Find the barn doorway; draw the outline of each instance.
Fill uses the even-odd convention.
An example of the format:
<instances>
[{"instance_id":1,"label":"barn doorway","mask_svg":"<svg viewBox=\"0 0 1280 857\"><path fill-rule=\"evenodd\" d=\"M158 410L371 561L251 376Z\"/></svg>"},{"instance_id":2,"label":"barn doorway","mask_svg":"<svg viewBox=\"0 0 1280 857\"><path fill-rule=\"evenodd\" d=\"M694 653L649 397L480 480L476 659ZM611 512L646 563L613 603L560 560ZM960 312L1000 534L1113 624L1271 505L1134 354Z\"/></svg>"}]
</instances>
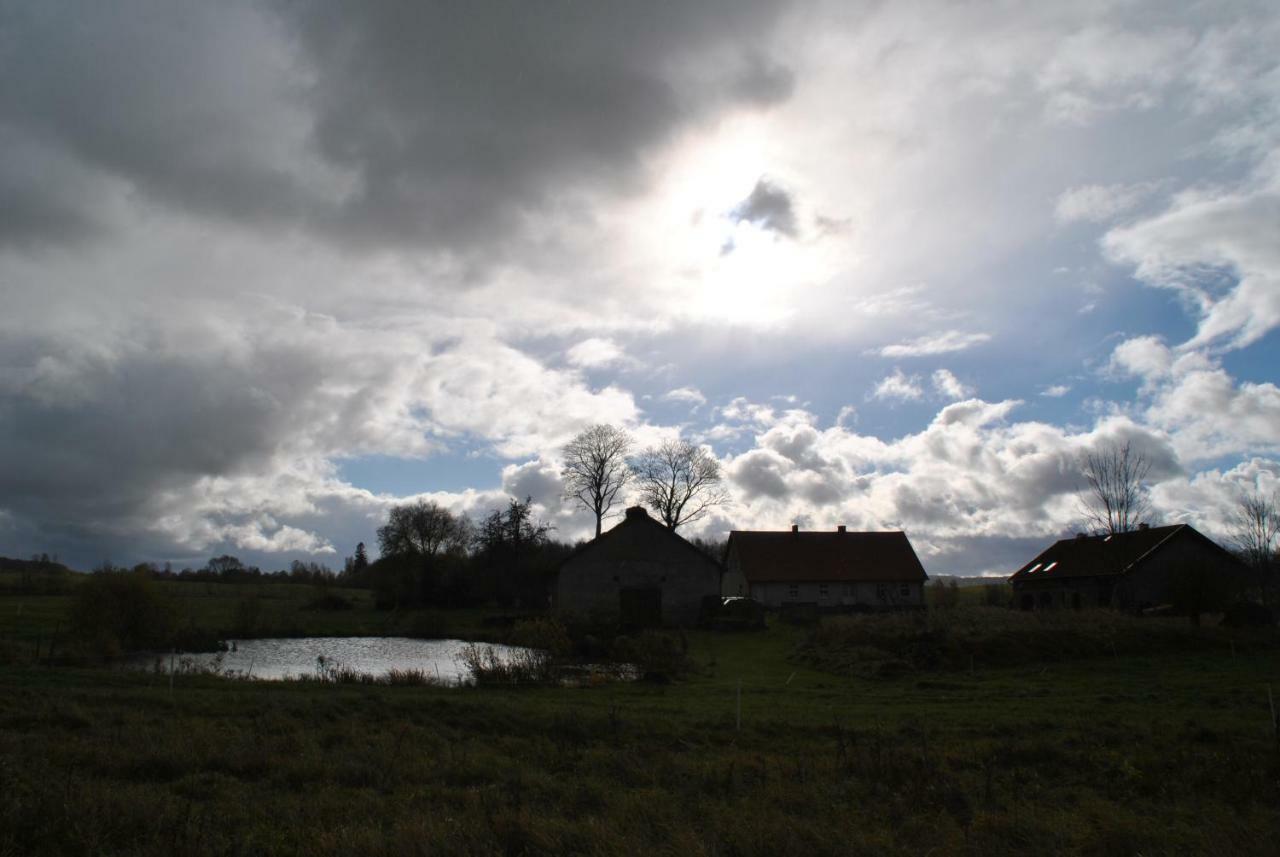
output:
<instances>
[{"instance_id":1,"label":"barn doorway","mask_svg":"<svg viewBox=\"0 0 1280 857\"><path fill-rule=\"evenodd\" d=\"M619 594L619 610L621 623L624 627L639 628L660 626L662 621L662 593L660 588L654 587L645 588L621 588Z\"/></svg>"}]
</instances>

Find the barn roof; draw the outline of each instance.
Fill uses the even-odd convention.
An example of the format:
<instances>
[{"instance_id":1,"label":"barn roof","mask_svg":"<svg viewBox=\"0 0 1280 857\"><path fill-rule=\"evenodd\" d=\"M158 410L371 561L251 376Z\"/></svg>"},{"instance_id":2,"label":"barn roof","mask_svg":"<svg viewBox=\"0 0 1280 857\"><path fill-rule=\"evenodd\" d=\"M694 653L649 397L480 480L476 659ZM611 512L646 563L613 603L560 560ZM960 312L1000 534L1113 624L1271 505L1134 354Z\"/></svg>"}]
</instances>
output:
<instances>
[{"instance_id":1,"label":"barn roof","mask_svg":"<svg viewBox=\"0 0 1280 857\"><path fill-rule=\"evenodd\" d=\"M642 506L633 506L626 509L623 520L613 527L590 541L580 545L561 561L557 569L588 554L594 554L596 559L629 559L646 552L646 546L653 539L663 539L679 546L717 568L721 567L720 563L656 519L652 518Z\"/></svg>"},{"instance_id":2,"label":"barn roof","mask_svg":"<svg viewBox=\"0 0 1280 857\"><path fill-rule=\"evenodd\" d=\"M1058 541L1010 576L1010 582L1028 582L1076 577L1109 576L1124 574L1132 570L1179 535L1188 534L1221 548L1187 524L1157 527L1144 527L1129 532L1094 536L1080 535Z\"/></svg>"},{"instance_id":3,"label":"barn roof","mask_svg":"<svg viewBox=\"0 0 1280 857\"><path fill-rule=\"evenodd\" d=\"M738 566L749 583L782 582L914 582L927 580L927 575L904 532L849 532L842 530L833 532L793 531L731 531L727 550L736 557Z\"/></svg>"}]
</instances>

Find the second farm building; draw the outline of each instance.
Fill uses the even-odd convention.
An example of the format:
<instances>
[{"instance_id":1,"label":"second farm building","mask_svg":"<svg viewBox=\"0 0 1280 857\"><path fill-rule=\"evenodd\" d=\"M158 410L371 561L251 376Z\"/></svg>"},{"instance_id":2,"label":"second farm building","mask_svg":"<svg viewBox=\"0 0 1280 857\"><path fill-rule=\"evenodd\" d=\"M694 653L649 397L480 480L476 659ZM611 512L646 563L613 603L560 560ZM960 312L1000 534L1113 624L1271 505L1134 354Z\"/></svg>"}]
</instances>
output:
<instances>
[{"instance_id":1,"label":"second farm building","mask_svg":"<svg viewBox=\"0 0 1280 857\"><path fill-rule=\"evenodd\" d=\"M883 609L924 608L924 586L928 577L904 532L850 532L842 525L834 531L802 531L795 525L788 531L732 531L728 542L721 591L723 595L749 597L772 609L805 603L828 609Z\"/></svg>"}]
</instances>

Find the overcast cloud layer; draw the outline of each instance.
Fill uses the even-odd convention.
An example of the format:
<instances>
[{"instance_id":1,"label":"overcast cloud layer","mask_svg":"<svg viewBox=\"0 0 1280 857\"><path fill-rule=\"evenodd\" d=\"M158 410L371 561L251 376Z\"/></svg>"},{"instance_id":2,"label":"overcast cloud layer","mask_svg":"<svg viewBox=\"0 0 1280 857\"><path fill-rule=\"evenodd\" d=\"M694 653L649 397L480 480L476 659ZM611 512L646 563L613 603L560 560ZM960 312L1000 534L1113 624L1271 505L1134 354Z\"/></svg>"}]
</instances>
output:
<instances>
[{"instance_id":1,"label":"overcast cloud layer","mask_svg":"<svg viewBox=\"0 0 1280 857\"><path fill-rule=\"evenodd\" d=\"M593 421L624 425L644 443L679 434L709 445L725 466L733 499L702 531L790 526L906 529L930 573L1007 572L1078 523L1079 455L1098 444L1130 439L1152 459L1157 513L1222 537L1239 490L1280 486L1280 154L1280 15L1272 3L1088 3L1012 9L1000 3L376 4L230 2L0 3L0 554L56 553L78 566L157 559L184 564L227 551L274 569L300 557L335 563L373 535L389 506L418 494L478 515L514 496L533 496L562 539L588 535L591 521L560 501L558 448Z\"/></svg>"}]
</instances>

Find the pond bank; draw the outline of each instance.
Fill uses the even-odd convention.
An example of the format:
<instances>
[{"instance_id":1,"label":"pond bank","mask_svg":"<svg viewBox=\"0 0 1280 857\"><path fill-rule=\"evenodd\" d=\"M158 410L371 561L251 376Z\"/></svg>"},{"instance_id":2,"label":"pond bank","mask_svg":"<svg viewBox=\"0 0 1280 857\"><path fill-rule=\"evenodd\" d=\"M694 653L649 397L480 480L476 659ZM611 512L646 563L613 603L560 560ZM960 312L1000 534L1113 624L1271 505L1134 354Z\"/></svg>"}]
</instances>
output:
<instances>
[{"instance_id":1,"label":"pond bank","mask_svg":"<svg viewBox=\"0 0 1280 857\"><path fill-rule=\"evenodd\" d=\"M445 685L462 683L472 678L472 671L467 662L467 648L476 644L459 639L427 640L404 637L367 637L312 637L227 640L227 650L214 653L142 653L129 656L121 661L123 668L137 670L203 672L241 678L280 680L303 678L333 679L340 676L369 676L375 679L394 673L419 675ZM496 660L504 663L531 650L495 644L479 644L493 650Z\"/></svg>"}]
</instances>

